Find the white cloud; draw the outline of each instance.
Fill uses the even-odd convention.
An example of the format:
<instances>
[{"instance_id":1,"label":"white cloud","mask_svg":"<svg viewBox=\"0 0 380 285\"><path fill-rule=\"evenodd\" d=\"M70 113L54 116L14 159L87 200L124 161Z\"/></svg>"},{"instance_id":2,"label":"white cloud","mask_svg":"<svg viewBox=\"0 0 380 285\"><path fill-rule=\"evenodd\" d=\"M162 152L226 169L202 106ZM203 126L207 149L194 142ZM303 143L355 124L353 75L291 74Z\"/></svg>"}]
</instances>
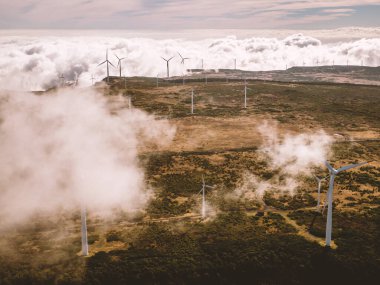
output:
<instances>
[{"instance_id":1,"label":"white cloud","mask_svg":"<svg viewBox=\"0 0 380 285\"><path fill-rule=\"evenodd\" d=\"M204 40L174 39L161 40L141 37L136 38L113 36L102 37L88 36L48 36L32 32L25 35L11 36L9 32L4 32L0 39L0 89L27 90L37 90L46 89L58 84L60 74L64 74L66 80L74 80L75 76L79 74L79 86L87 86L91 84L91 74L95 75L97 82L105 77L105 66L97 67L98 63L104 60L106 50L108 47L110 60L116 64L116 59L115 55L128 57L123 63L123 74L130 76L164 76L166 72L166 66L161 56L174 56L179 52L190 59L186 64L186 68L199 68L203 57L206 68L233 68L233 58L237 58L237 67L246 70L261 70L282 69L296 65L311 64L318 60L320 64L330 65L334 59L335 64L346 64L347 58L351 64L361 64L362 59L364 64L372 66L380 66L380 38L366 39L330 43L326 44L316 38L300 34L291 35L282 39L275 37L251 37L240 39L235 37L209 38ZM178 56L171 63L171 75L182 75L185 71ZM335 30L330 33L338 35L375 33L377 30L356 29L352 28L339 33ZM111 68L111 75L118 75L118 70ZM330 35L327 31L319 35ZM281 32L281 36L287 33Z\"/></svg>"},{"instance_id":2,"label":"white cloud","mask_svg":"<svg viewBox=\"0 0 380 285\"><path fill-rule=\"evenodd\" d=\"M157 120L152 116L135 109L111 113L104 96L92 90L74 90L68 89L40 96L28 93L0 92L0 222L0 226L26 221L38 212L51 213L62 210L79 211L82 202L92 213L110 213L115 208L129 211L143 207L147 199L147 192L145 188L143 170L140 169L137 157L137 147L149 142L164 144L170 142L174 135L175 129L165 120Z\"/></svg>"}]
</instances>

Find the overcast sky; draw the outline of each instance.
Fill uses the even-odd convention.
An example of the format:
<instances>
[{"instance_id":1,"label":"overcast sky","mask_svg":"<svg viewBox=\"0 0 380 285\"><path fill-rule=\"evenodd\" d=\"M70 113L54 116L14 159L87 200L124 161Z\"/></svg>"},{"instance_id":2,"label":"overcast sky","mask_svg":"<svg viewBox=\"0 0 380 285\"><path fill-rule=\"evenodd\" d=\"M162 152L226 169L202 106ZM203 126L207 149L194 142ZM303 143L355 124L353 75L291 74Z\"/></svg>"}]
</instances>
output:
<instances>
[{"instance_id":1,"label":"overcast sky","mask_svg":"<svg viewBox=\"0 0 380 285\"><path fill-rule=\"evenodd\" d=\"M177 29L226 29L230 28L235 29L325 29L349 26L380 26L380 0L339 0L335 1L313 0L216 0L68 0L0 0L0 28L5 29L127 29L156 29L160 30Z\"/></svg>"}]
</instances>

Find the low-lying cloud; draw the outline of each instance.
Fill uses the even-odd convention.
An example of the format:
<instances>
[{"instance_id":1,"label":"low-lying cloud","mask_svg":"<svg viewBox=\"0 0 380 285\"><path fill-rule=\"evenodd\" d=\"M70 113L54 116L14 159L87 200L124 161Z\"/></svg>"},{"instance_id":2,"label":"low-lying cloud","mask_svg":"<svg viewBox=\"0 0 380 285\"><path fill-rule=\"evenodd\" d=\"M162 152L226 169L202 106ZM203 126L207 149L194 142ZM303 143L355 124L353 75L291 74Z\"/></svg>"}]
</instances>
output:
<instances>
[{"instance_id":1,"label":"low-lying cloud","mask_svg":"<svg viewBox=\"0 0 380 285\"><path fill-rule=\"evenodd\" d=\"M135 109L126 109L110 112L106 99L94 90L86 89L68 89L45 95L35 95L30 93L0 92L0 226L26 221L35 213L53 213L61 210L78 211L82 202L91 212L104 213L117 209L128 211L144 207L148 197L144 181L144 172L141 168L137 156L137 149L146 143L165 144L170 143L176 131L166 120L158 120L142 111Z\"/></svg>"},{"instance_id":2,"label":"low-lying cloud","mask_svg":"<svg viewBox=\"0 0 380 285\"><path fill-rule=\"evenodd\" d=\"M233 68L236 57L238 69L258 71L263 70L284 69L288 67L306 65L318 65L346 64L376 66L380 66L380 38L365 39L330 43L326 44L316 38L301 34L294 34L282 39L274 37L251 37L240 39L233 36L200 40L171 39L163 40L144 38L129 38L113 36L105 37L56 36L11 36L4 34L0 38L0 89L23 90L44 90L59 85L59 77L62 73L66 81L73 81L78 77L80 86L90 86L92 74L98 82L106 76L106 69L104 65L100 67L96 66L105 59L105 53L108 48L110 61L117 65L116 55L120 57L127 57L122 64L122 74L128 76L166 76L166 64L160 57L167 57L176 56L170 64L171 75L184 75L187 68L200 68L203 59L205 68L213 69L226 68ZM189 58L183 66L177 52ZM111 67L110 75L118 75L118 69Z\"/></svg>"},{"instance_id":3,"label":"low-lying cloud","mask_svg":"<svg viewBox=\"0 0 380 285\"><path fill-rule=\"evenodd\" d=\"M313 168L322 166L327 159L330 153L333 141L332 137L327 134L322 130L315 132L296 134L287 133L280 135L275 123L264 122L257 128L263 139L263 142L259 150L262 159L266 161L269 169L275 175L269 179L266 179L256 176L251 173L245 173L242 179L241 185L236 189L235 194L249 198L261 200L266 191L274 190L286 194L294 194L300 184L300 176L305 175L312 175Z\"/></svg>"}]
</instances>

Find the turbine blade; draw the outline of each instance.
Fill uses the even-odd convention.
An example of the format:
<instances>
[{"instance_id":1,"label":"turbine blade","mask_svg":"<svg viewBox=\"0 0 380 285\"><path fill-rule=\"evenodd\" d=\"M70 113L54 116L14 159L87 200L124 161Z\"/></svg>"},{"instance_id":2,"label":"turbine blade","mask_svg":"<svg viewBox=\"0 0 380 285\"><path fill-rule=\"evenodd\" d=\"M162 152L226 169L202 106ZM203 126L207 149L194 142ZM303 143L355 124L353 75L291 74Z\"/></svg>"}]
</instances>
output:
<instances>
[{"instance_id":1,"label":"turbine blade","mask_svg":"<svg viewBox=\"0 0 380 285\"><path fill-rule=\"evenodd\" d=\"M362 162L364 163L354 164L349 165L339 168L337 171L339 172L347 170L353 168L361 166L367 164L367 162Z\"/></svg>"},{"instance_id":2,"label":"turbine blade","mask_svg":"<svg viewBox=\"0 0 380 285\"><path fill-rule=\"evenodd\" d=\"M172 57L167 61L173 60L172 59L176 56L174 56Z\"/></svg>"},{"instance_id":3,"label":"turbine blade","mask_svg":"<svg viewBox=\"0 0 380 285\"><path fill-rule=\"evenodd\" d=\"M115 68L115 67L109 60L108 62L109 64Z\"/></svg>"},{"instance_id":4,"label":"turbine blade","mask_svg":"<svg viewBox=\"0 0 380 285\"><path fill-rule=\"evenodd\" d=\"M120 58L116 55L115 55L119 61L120 61Z\"/></svg>"},{"instance_id":5,"label":"turbine blade","mask_svg":"<svg viewBox=\"0 0 380 285\"><path fill-rule=\"evenodd\" d=\"M177 52L182 59L183 59L182 55L178 52Z\"/></svg>"},{"instance_id":6,"label":"turbine blade","mask_svg":"<svg viewBox=\"0 0 380 285\"><path fill-rule=\"evenodd\" d=\"M108 61L105 61L101 63L96 66L99 66L107 62Z\"/></svg>"},{"instance_id":7,"label":"turbine blade","mask_svg":"<svg viewBox=\"0 0 380 285\"><path fill-rule=\"evenodd\" d=\"M328 168L330 172L334 172L336 170L326 161L325 160L325 164L327 168Z\"/></svg>"},{"instance_id":8,"label":"turbine blade","mask_svg":"<svg viewBox=\"0 0 380 285\"><path fill-rule=\"evenodd\" d=\"M168 60L162 57L161 57L163 60L168 61Z\"/></svg>"}]
</instances>

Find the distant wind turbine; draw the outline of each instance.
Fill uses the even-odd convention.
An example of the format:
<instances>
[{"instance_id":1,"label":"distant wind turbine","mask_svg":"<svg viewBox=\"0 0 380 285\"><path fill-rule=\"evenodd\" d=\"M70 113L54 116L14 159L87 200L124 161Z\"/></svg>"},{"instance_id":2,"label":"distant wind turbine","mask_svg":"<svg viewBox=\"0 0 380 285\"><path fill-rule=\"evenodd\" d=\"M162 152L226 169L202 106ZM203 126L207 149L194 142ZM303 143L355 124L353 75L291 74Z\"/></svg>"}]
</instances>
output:
<instances>
[{"instance_id":1,"label":"distant wind turbine","mask_svg":"<svg viewBox=\"0 0 380 285\"><path fill-rule=\"evenodd\" d=\"M114 67L115 67L108 59L108 50L107 48L106 55L106 60L103 62L97 65L99 66L104 64L105 63L106 63L107 69L107 83L109 83L109 64Z\"/></svg>"},{"instance_id":2,"label":"distant wind turbine","mask_svg":"<svg viewBox=\"0 0 380 285\"><path fill-rule=\"evenodd\" d=\"M63 74L62 73L59 77L61 86L63 86L65 82L65 80L64 82L65 78Z\"/></svg>"},{"instance_id":3,"label":"distant wind turbine","mask_svg":"<svg viewBox=\"0 0 380 285\"><path fill-rule=\"evenodd\" d=\"M170 60L172 60L175 56L172 57L168 59L164 59L166 58L161 57L165 62L166 60L167 66L167 78L171 77L170 76L169 69L169 64Z\"/></svg>"},{"instance_id":4,"label":"distant wind turbine","mask_svg":"<svg viewBox=\"0 0 380 285\"><path fill-rule=\"evenodd\" d=\"M236 57L234 60L234 68L236 71L236 65L237 67L236 63L237 59L236 61Z\"/></svg>"},{"instance_id":5,"label":"distant wind turbine","mask_svg":"<svg viewBox=\"0 0 380 285\"><path fill-rule=\"evenodd\" d=\"M194 91L192 88L191 93L191 114L194 114Z\"/></svg>"},{"instance_id":6,"label":"distant wind turbine","mask_svg":"<svg viewBox=\"0 0 380 285\"><path fill-rule=\"evenodd\" d=\"M122 68L121 61L125 59L126 59L126 57L120 58L116 55L115 55L118 60L118 64L117 65L119 68L119 77L122 77Z\"/></svg>"},{"instance_id":7,"label":"distant wind turbine","mask_svg":"<svg viewBox=\"0 0 380 285\"><path fill-rule=\"evenodd\" d=\"M212 189L215 187L210 186L205 184L204 176L202 174L202 187L199 193L202 193L202 204L201 213L203 220L206 216L206 207L205 194L206 188Z\"/></svg>"},{"instance_id":8,"label":"distant wind turbine","mask_svg":"<svg viewBox=\"0 0 380 285\"><path fill-rule=\"evenodd\" d=\"M331 243L332 227L332 202L333 198L334 182L335 176L339 174L341 172L347 170L367 164L367 162L357 164L353 164L342 167L338 169L334 169L326 160L325 164L329 170L330 176L329 188L327 196L328 210L327 216L326 231L326 246L330 247Z\"/></svg>"},{"instance_id":9,"label":"distant wind turbine","mask_svg":"<svg viewBox=\"0 0 380 285\"><path fill-rule=\"evenodd\" d=\"M82 238L81 236L82 244L82 254L83 256L87 256L88 254L88 245L87 232L86 213L86 209L84 205L82 205L81 210L81 232Z\"/></svg>"},{"instance_id":10,"label":"distant wind turbine","mask_svg":"<svg viewBox=\"0 0 380 285\"><path fill-rule=\"evenodd\" d=\"M183 57L178 51L178 54L181 58L181 64L185 65L183 64L185 64L185 60L189 59L191 58Z\"/></svg>"},{"instance_id":11,"label":"distant wind turbine","mask_svg":"<svg viewBox=\"0 0 380 285\"><path fill-rule=\"evenodd\" d=\"M317 209L319 212L320 206L320 196L321 186L322 180L323 182L326 178L327 177L321 178L320 178L316 176L314 176L318 183L318 189L317 204Z\"/></svg>"},{"instance_id":12,"label":"distant wind turbine","mask_svg":"<svg viewBox=\"0 0 380 285\"><path fill-rule=\"evenodd\" d=\"M92 85L94 85L94 81L95 77L92 75L94 74L91 75Z\"/></svg>"},{"instance_id":13,"label":"distant wind turbine","mask_svg":"<svg viewBox=\"0 0 380 285\"><path fill-rule=\"evenodd\" d=\"M251 89L247 87L246 81L245 80L244 95L244 106L245 110L247 107L247 90L251 90Z\"/></svg>"}]
</instances>

